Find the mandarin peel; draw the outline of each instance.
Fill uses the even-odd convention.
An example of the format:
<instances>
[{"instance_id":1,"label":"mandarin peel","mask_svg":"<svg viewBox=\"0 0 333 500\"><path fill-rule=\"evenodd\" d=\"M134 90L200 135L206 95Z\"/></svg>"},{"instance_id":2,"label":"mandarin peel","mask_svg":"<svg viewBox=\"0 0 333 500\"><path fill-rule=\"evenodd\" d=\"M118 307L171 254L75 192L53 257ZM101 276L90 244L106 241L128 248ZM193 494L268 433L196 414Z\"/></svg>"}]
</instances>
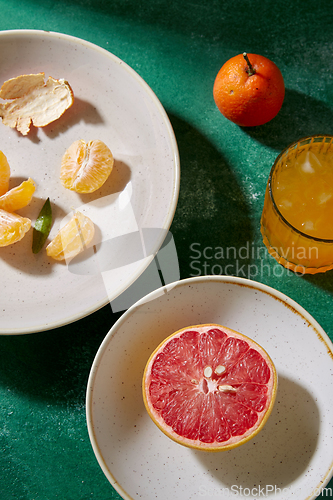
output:
<instances>
[{"instance_id":1,"label":"mandarin peel","mask_svg":"<svg viewBox=\"0 0 333 500\"><path fill-rule=\"evenodd\" d=\"M11 128L15 128L24 136L29 133L31 124L37 127L43 127L60 118L69 107L71 107L74 101L74 93L69 83L63 79L58 80L49 76L45 82L45 73L37 73L39 74L21 75L4 82L0 90L0 98L7 102L0 103L0 115L3 124Z\"/></svg>"}]
</instances>

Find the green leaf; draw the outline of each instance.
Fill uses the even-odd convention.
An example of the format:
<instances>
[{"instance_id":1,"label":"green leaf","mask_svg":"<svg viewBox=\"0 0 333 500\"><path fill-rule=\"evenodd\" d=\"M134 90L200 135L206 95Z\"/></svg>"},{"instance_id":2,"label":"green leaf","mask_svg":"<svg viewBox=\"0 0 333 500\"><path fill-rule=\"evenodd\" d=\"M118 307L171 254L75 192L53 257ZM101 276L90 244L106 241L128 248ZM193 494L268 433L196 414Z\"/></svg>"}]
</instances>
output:
<instances>
[{"instance_id":1,"label":"green leaf","mask_svg":"<svg viewBox=\"0 0 333 500\"><path fill-rule=\"evenodd\" d=\"M42 208L37 219L36 220L35 225L33 231L33 235L32 250L35 254L39 252L42 248L49 234L52 224L52 212L50 200L48 197Z\"/></svg>"}]
</instances>

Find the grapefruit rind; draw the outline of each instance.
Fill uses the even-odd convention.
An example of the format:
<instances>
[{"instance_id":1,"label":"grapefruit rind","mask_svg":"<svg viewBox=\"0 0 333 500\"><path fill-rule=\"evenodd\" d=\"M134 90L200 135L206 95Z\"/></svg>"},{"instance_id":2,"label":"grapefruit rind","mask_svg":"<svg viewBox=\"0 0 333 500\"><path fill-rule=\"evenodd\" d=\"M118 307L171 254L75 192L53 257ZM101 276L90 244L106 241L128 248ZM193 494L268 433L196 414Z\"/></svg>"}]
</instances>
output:
<instances>
[{"instance_id":1,"label":"grapefruit rind","mask_svg":"<svg viewBox=\"0 0 333 500\"><path fill-rule=\"evenodd\" d=\"M253 340L246 336L229 328L216 324L206 324L204 325L196 325L183 328L170 335L157 346L150 356L145 367L142 383L143 400L145 407L151 419L162 432L171 439L181 445L194 449L211 452L227 451L240 446L253 438L262 430L268 419L272 411L275 402L277 390L277 373L273 361L263 347ZM152 366L157 354L167 345L169 341L189 330L201 330L206 329L206 331L213 328L218 328L230 336L244 340L257 350L263 357L267 363L271 372L269 390L269 403L260 416L255 426L251 428L242 436L234 436L226 442L218 443L206 443L196 440L192 440L177 434L170 426L166 424L161 416L156 412L151 403L148 396L149 392L150 379L149 377Z\"/></svg>"}]
</instances>

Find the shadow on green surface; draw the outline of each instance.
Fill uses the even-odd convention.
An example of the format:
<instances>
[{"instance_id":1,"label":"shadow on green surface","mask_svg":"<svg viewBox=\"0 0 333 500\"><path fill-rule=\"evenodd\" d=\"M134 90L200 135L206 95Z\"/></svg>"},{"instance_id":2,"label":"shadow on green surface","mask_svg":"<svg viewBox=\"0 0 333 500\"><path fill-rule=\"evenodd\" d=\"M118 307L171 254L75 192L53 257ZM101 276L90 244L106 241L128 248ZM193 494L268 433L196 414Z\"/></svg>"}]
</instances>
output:
<instances>
[{"instance_id":1,"label":"shadow on green surface","mask_svg":"<svg viewBox=\"0 0 333 500\"><path fill-rule=\"evenodd\" d=\"M17 392L35 400L42 400L56 405L69 404L75 404L84 405L87 381L94 358L101 343L115 321L119 318L120 314L113 314L109 304L98 311L83 319L71 324L53 330L32 334L13 336L0 336L0 389L5 396L6 391Z\"/></svg>"},{"instance_id":2,"label":"shadow on green surface","mask_svg":"<svg viewBox=\"0 0 333 500\"><path fill-rule=\"evenodd\" d=\"M267 124L257 127L242 129L251 137L259 142L276 150L281 151L295 141L301 138L312 135L321 134L333 134L332 126L333 120L333 110L328 107L325 103L295 90L286 89L285 99L281 109L277 116Z\"/></svg>"},{"instance_id":3,"label":"shadow on green surface","mask_svg":"<svg viewBox=\"0 0 333 500\"><path fill-rule=\"evenodd\" d=\"M24 483L25 481L25 474L16 466L15 461L11 459L10 452L6 447L6 444L2 442L4 439L0 441L0 448L2 452L0 459L1 470L0 485L0 494L1 498L5 500L10 498L14 499L14 495L8 492L8 485L15 485L15 500L28 500L29 496L28 489ZM7 492L10 496L6 496Z\"/></svg>"},{"instance_id":4,"label":"shadow on green surface","mask_svg":"<svg viewBox=\"0 0 333 500\"><path fill-rule=\"evenodd\" d=\"M326 290L324 291L333 295L333 270L324 273L320 273L313 275L305 275L301 278L319 288Z\"/></svg>"},{"instance_id":5,"label":"shadow on green surface","mask_svg":"<svg viewBox=\"0 0 333 500\"><path fill-rule=\"evenodd\" d=\"M104 17L111 17L123 19L139 24L163 28L192 37L195 32L200 33L202 37L210 38L219 43L232 40L233 45L242 45L241 53L245 50L249 51L249 46L255 45L258 50L269 49L270 45L276 44L276 38L280 36L283 27L283 45L287 45L291 58L293 58L288 41L298 42L304 31L313 44L318 38L327 37L325 30L315 29L322 22L327 21L327 8L320 10L320 2L312 0L307 2L295 0L291 12L290 3L285 0L278 2L263 2L259 0L251 2L251 9L247 1L239 1L236 8L229 3L218 0L212 0L208 3L185 0L181 2L171 2L167 0L156 0L152 2L146 2L135 0L57 0L57 12L64 13L73 8L94 15L98 13ZM50 0L33 0L28 3L38 6L55 10L54 2ZM297 27L297 38L294 30L287 29L291 27ZM316 23L311 20L315 15Z\"/></svg>"},{"instance_id":6,"label":"shadow on green surface","mask_svg":"<svg viewBox=\"0 0 333 500\"><path fill-rule=\"evenodd\" d=\"M179 117L169 114L170 121L173 127L179 148L181 171L180 194L175 216L171 228L175 241L179 259L181 278L211 274L222 274L235 275L239 274L238 264L247 267L252 257L240 255L240 251L253 243L253 231L248 204L235 175L224 156L197 130Z\"/></svg>"}]
</instances>

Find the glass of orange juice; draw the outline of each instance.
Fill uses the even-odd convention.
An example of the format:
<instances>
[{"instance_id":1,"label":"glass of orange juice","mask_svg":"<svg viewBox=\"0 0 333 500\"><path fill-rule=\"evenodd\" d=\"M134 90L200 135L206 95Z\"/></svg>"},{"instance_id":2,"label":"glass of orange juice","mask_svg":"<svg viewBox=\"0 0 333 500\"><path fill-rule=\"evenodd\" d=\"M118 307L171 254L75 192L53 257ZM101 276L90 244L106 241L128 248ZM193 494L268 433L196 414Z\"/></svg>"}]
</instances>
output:
<instances>
[{"instance_id":1,"label":"glass of orange juice","mask_svg":"<svg viewBox=\"0 0 333 500\"><path fill-rule=\"evenodd\" d=\"M290 145L276 158L270 173L266 189L264 205L261 221L261 231L264 242L270 254L281 264L285 267L301 274L313 274L333 269L333 136L319 135L302 139Z\"/></svg>"}]
</instances>

